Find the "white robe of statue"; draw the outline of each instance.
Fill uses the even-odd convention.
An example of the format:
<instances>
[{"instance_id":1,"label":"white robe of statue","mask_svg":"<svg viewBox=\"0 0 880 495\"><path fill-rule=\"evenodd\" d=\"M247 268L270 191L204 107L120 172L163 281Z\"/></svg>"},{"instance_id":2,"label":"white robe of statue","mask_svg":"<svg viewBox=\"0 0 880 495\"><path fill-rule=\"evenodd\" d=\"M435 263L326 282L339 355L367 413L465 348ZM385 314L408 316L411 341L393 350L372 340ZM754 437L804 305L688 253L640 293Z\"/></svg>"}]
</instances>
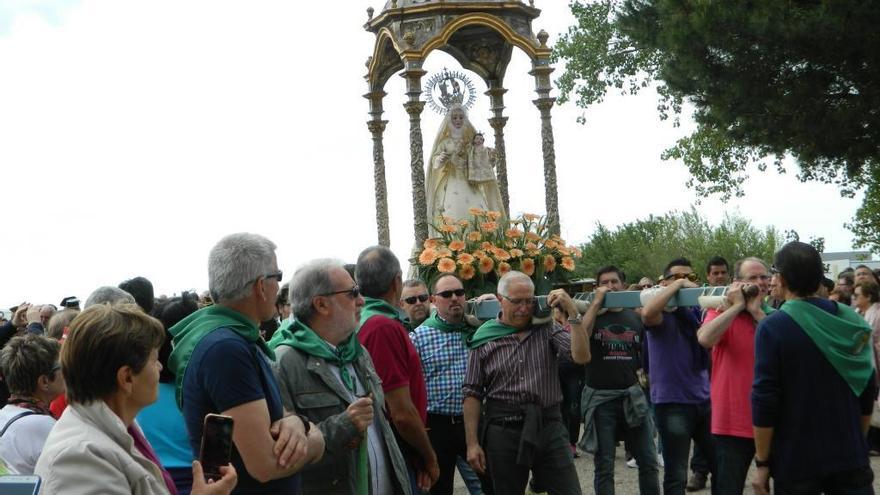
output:
<instances>
[{"instance_id":1,"label":"white robe of statue","mask_svg":"<svg viewBox=\"0 0 880 495\"><path fill-rule=\"evenodd\" d=\"M456 219L467 219L471 216L468 210L475 207L487 210L499 211L506 216L496 178L489 162L489 150L479 145L475 151L473 143L476 132L468 119L465 110L460 106L453 106L447 114L439 130L432 149L426 175L427 209L431 237L439 235L432 226L441 224L440 216L444 215ZM472 159L475 170L470 171ZM487 177L487 167L492 177Z\"/></svg>"}]
</instances>

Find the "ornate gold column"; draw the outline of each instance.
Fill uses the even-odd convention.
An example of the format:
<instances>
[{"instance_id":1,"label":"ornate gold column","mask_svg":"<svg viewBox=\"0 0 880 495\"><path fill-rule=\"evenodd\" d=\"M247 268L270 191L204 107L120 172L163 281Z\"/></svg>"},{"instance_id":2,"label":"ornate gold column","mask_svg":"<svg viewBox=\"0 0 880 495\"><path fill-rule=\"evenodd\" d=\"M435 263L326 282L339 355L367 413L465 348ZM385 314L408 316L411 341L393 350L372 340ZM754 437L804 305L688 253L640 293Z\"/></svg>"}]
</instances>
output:
<instances>
[{"instance_id":1,"label":"ornate gold column","mask_svg":"<svg viewBox=\"0 0 880 495\"><path fill-rule=\"evenodd\" d=\"M489 90L485 93L490 99L490 109L493 115L489 122L494 131L496 162L496 168L498 183L502 199L502 203L508 216L511 215L509 201L508 182L506 162L506 148L504 138L504 128L507 122L508 118L503 116L503 112L505 108L503 98L507 90L502 87L500 81L493 80L489 82Z\"/></svg>"},{"instance_id":2,"label":"ornate gold column","mask_svg":"<svg viewBox=\"0 0 880 495\"><path fill-rule=\"evenodd\" d=\"M549 96L552 88L550 75L554 70L549 64L549 59L540 58L533 61L533 69L529 74L535 77L537 98L533 102L540 111L542 124L541 129L545 185L545 204L549 229L551 233L560 234L560 219L558 207L557 180L555 158L555 148L551 117L551 110L557 98ZM547 47L546 43L549 35L542 29L537 36L543 49Z\"/></svg>"},{"instance_id":3,"label":"ornate gold column","mask_svg":"<svg viewBox=\"0 0 880 495\"><path fill-rule=\"evenodd\" d=\"M422 60L407 60L405 69L400 75L406 79L407 90L405 94L409 100L403 104L410 118L410 136L411 176L413 191L413 210L416 247L421 246L428 237L428 226L425 183L423 140L420 117L425 104L420 98L422 92L421 79L427 73L421 68Z\"/></svg>"},{"instance_id":4,"label":"ornate gold column","mask_svg":"<svg viewBox=\"0 0 880 495\"><path fill-rule=\"evenodd\" d=\"M383 113L383 100L387 93L381 90L376 90L363 96L370 101L370 114L373 118L366 123L372 135L373 144L374 177L376 204L376 216L379 245L390 246L390 234L387 195L387 188L385 176L385 169L383 135L387 122L381 118Z\"/></svg>"}]
</instances>

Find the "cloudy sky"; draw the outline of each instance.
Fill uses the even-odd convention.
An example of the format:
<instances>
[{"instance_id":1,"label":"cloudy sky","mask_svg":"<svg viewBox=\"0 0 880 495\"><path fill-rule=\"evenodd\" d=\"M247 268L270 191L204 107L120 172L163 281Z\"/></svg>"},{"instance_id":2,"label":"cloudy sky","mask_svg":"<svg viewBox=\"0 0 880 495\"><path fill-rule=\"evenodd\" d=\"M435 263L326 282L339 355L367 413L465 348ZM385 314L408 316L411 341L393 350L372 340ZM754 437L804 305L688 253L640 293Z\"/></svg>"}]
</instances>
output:
<instances>
[{"instance_id":1,"label":"cloudy sky","mask_svg":"<svg viewBox=\"0 0 880 495\"><path fill-rule=\"evenodd\" d=\"M380 10L385 0L310 1L274 0L0 0L0 179L4 190L0 219L5 227L0 249L0 308L23 301L57 303L68 294L84 299L93 288L142 274L152 280L159 295L207 287L206 261L209 248L223 235L238 231L260 232L278 243L279 266L289 274L306 259L329 256L352 261L361 249L376 242L371 141L365 123L368 118L364 61L372 53L373 36L362 29L368 5ZM662 150L687 131L657 119L655 94L651 91L635 97L613 95L587 113L587 126L575 123L580 111L571 104L553 109L563 237L571 243L586 241L598 222L611 226L687 207L697 199L684 185L688 177L683 165L658 159ZM798 230L803 237L825 236L828 251L851 249L852 237L841 225L852 216L861 199L841 199L834 187L799 183L792 174L754 174L744 198L724 204L710 198L697 208L715 222L731 211L751 218L756 225ZM527 57L516 51L507 76L507 139L512 213L544 211L539 119ZM407 117L403 108L403 80L394 76L386 88L386 155L393 250L401 257L408 255L413 236ZM535 5L545 10L534 26L549 31L552 41L573 22L564 1L538 0ZM480 98L470 116L477 128L488 131L488 102ZM426 146L429 150L441 117L426 110L423 123ZM425 63L430 75L458 63L437 51ZM486 87L474 76L479 92Z\"/></svg>"}]
</instances>

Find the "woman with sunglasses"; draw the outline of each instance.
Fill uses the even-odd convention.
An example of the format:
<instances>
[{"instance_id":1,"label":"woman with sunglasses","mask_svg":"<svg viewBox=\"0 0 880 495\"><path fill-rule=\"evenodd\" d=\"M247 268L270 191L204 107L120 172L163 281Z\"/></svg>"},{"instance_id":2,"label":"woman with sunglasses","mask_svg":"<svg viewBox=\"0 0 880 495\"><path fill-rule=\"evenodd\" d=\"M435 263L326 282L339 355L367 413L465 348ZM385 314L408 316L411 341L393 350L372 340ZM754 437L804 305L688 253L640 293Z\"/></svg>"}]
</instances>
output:
<instances>
[{"instance_id":1,"label":"woman with sunglasses","mask_svg":"<svg viewBox=\"0 0 880 495\"><path fill-rule=\"evenodd\" d=\"M30 334L14 338L5 346L0 354L0 368L12 394L4 407L0 411L0 457L11 474L32 474L49 433L56 422L49 411L49 403L65 391L65 383L60 372L59 358L60 344L55 340L42 336Z\"/></svg>"}]
</instances>

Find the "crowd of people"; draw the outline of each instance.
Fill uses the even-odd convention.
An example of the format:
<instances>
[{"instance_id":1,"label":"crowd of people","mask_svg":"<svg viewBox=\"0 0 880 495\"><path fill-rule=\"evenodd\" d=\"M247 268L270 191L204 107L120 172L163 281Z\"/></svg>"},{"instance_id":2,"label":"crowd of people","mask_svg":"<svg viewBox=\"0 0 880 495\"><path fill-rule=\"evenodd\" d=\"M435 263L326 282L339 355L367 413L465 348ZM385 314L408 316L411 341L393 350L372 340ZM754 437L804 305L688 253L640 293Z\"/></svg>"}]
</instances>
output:
<instances>
[{"instance_id":1,"label":"crowd of people","mask_svg":"<svg viewBox=\"0 0 880 495\"><path fill-rule=\"evenodd\" d=\"M95 290L81 307L76 297L65 298L61 306L20 304L0 326L0 472L41 476L43 493L227 494L452 494L456 470L471 494L582 493L591 481L580 479L572 458L585 453L593 456L593 492L613 495L616 451L622 441L642 494L678 494L710 487L713 494L743 494L753 464L752 486L756 492L787 494L873 494L869 454L876 449L870 432L878 391L876 372L880 350L880 277L864 264L827 281L819 253L806 243L790 242L771 261L745 257L730 267L722 257L711 258L704 272L706 285L728 286L719 304L707 308L672 306L680 289L701 287L700 276L687 258L671 259L656 283L647 278L629 286L621 269L608 265L597 270L594 297L585 305L560 288L546 295L552 317L539 317L533 279L515 270L500 276L495 293L480 295L478 301L496 300L498 317L481 323L468 316L464 282L452 272L427 281L405 280L400 262L388 248L374 245L361 252L354 265L327 258L305 262L287 282L277 264L274 242L259 235L242 233L221 238L208 255L209 292L156 298L149 280L139 277ZM208 477L198 459L208 414L228 416L233 423L230 463ZM609 292L644 289L642 308L609 308Z\"/></svg>"}]
</instances>

